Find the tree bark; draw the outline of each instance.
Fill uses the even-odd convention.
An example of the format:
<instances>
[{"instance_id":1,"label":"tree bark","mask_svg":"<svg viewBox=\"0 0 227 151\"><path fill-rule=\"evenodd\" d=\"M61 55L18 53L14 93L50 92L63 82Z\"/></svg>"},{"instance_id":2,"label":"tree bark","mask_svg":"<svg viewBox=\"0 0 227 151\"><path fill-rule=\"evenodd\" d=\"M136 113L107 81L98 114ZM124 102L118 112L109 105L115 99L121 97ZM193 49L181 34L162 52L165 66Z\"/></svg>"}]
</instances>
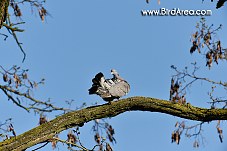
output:
<instances>
[{"instance_id":1,"label":"tree bark","mask_svg":"<svg viewBox=\"0 0 227 151\"><path fill-rule=\"evenodd\" d=\"M5 22L8 10L9 2L9 0L0 0L0 30L4 21Z\"/></svg>"},{"instance_id":2,"label":"tree bark","mask_svg":"<svg viewBox=\"0 0 227 151\"><path fill-rule=\"evenodd\" d=\"M71 112L58 117L48 122L30 130L20 135L10 139L0 142L0 151L17 151L24 150L39 143L47 141L52 138L57 134L67 129L77 126L77 125L81 127L86 123L92 120L116 116L122 113L129 111L141 111L158 112L167 114L179 117L186 119L197 121L202 121L206 122L214 120L227 120L227 109L207 109L203 108L195 107L189 104L183 105L178 103L174 103L166 100L162 100L154 98L144 97L133 97L124 99L114 102L107 104L96 106L87 107L87 108Z\"/></svg>"}]
</instances>

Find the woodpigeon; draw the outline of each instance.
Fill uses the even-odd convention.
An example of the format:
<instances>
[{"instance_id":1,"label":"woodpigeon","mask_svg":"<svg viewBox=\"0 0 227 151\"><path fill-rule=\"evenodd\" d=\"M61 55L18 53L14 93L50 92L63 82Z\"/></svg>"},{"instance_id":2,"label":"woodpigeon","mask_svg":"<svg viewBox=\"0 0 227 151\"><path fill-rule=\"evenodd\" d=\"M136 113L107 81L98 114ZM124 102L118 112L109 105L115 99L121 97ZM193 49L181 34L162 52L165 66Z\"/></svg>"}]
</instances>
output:
<instances>
[{"instance_id":1,"label":"woodpigeon","mask_svg":"<svg viewBox=\"0 0 227 151\"><path fill-rule=\"evenodd\" d=\"M92 87L88 90L90 95L93 94L99 95L102 99L109 102L115 100L113 99L118 99L123 96L124 96L129 92L130 88L130 86L127 81L120 77L116 70L114 69L112 69L111 72L112 75L113 73L113 78L111 79L105 79L103 73L99 72L92 80Z\"/></svg>"}]
</instances>

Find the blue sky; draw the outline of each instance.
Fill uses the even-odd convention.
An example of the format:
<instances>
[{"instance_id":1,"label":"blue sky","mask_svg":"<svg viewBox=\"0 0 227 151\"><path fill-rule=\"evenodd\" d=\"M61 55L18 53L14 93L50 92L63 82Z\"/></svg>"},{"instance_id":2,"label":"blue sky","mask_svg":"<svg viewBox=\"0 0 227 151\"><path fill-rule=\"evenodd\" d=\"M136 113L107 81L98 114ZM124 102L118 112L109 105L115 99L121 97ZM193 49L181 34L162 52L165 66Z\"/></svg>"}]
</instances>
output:
<instances>
[{"instance_id":1,"label":"blue sky","mask_svg":"<svg viewBox=\"0 0 227 151\"><path fill-rule=\"evenodd\" d=\"M15 43L11 37L6 41L0 41L1 49L5 51L0 57L0 63L2 66L9 67L15 64L30 69L30 78L37 80L42 78L46 78L46 84L35 90L34 96L43 100L51 98L56 105L63 105L65 100L74 99L76 103L74 107L79 106L84 102L90 105L96 102L103 104L105 102L97 96L89 96L87 91L91 84L91 80L96 73L102 71L108 77L110 77L110 69L114 68L118 70L122 77L126 79L131 85L131 90L127 97L136 96L145 96L163 99L168 99L169 95L169 89L171 76L174 72L169 67L173 64L181 68L188 65L196 60L201 63L201 76L209 76L218 79L226 80L226 61L221 62L219 66L214 65L211 71L204 67L205 58L195 54L190 55L189 50L191 46L190 37L195 30L195 26L201 17L190 16L184 17L180 16L176 17L171 16L155 17L141 16L140 10L145 9L158 9L162 7L169 9L175 8L186 9L212 9L212 16L206 17L208 23L212 23L216 26L223 24L223 29L216 38L222 39L224 47L227 47L225 43L227 36L226 6L218 10L215 9L216 5L208 1L203 2L196 0L177 0L171 1L161 0L161 5L152 0L150 4L146 4L144 0L105 1L101 0L95 1L88 0L86 1L68 1L64 3L61 1L47 1L46 7L51 16L42 24L37 13L31 14L27 5L24 5L23 20L27 23L21 27L27 31L18 35L27 54L25 62L21 63L23 57ZM117 151L127 151L148 150L189 151L193 150L204 151L225 151L227 147L225 138L227 135L225 126L226 122L221 123L224 130L224 143L220 143L216 129L216 122L204 125L203 130L203 135L205 139L204 145L197 149L193 148L193 138L182 137L180 145L172 144L170 137L176 122L183 120L176 117L159 113L139 112L129 112L107 120L115 127L117 143L113 148ZM38 116L31 113L29 114L18 108L10 102L1 94L2 98L1 111L0 119L5 119L9 117L13 118L14 126L18 135L38 125ZM192 87L186 98L191 104L202 107L208 107L207 103L207 91L210 90L205 83L198 83L196 86ZM90 146L94 145L93 134L91 130L92 122L86 124L81 130L81 138L85 146ZM59 145L59 151L66 150L66 146ZM53 119L55 114L49 114L48 118ZM187 121L188 125L196 122ZM49 150L51 146L41 150ZM63 134L61 138L67 138Z\"/></svg>"}]
</instances>

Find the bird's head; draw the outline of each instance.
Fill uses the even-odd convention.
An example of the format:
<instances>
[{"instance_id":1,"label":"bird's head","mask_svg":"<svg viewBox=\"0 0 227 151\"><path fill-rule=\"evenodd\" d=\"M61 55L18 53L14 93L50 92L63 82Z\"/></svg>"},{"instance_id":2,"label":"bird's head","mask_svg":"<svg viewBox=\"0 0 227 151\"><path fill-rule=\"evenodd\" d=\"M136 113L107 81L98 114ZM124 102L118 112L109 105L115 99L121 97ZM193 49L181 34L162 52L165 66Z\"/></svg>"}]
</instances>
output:
<instances>
[{"instance_id":1,"label":"bird's head","mask_svg":"<svg viewBox=\"0 0 227 151\"><path fill-rule=\"evenodd\" d=\"M118 73L115 69L111 69L111 74L114 75L118 75Z\"/></svg>"}]
</instances>

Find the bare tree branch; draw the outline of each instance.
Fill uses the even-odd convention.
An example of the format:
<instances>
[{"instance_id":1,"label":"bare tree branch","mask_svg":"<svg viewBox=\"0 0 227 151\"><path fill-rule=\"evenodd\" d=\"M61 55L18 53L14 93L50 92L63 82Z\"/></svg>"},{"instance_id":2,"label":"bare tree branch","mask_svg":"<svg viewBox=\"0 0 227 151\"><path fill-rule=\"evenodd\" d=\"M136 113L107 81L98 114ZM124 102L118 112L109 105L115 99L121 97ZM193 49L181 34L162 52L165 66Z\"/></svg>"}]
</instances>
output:
<instances>
[{"instance_id":1,"label":"bare tree branch","mask_svg":"<svg viewBox=\"0 0 227 151\"><path fill-rule=\"evenodd\" d=\"M26 93L22 93L9 87L0 85L0 88L8 97L10 99L18 106L24 109L29 112L31 109L47 112L51 112L55 110L56 111L58 110L68 112L66 111L70 111L70 109L65 108L61 107L57 107L55 106L51 103L49 103L44 101L38 100L32 97ZM32 101L33 103L34 104L27 107L24 106L19 103L15 100L13 96L8 93L9 92L13 93L19 96L22 96ZM43 109L37 107L37 105L43 105L47 108L43 108Z\"/></svg>"}]
</instances>

